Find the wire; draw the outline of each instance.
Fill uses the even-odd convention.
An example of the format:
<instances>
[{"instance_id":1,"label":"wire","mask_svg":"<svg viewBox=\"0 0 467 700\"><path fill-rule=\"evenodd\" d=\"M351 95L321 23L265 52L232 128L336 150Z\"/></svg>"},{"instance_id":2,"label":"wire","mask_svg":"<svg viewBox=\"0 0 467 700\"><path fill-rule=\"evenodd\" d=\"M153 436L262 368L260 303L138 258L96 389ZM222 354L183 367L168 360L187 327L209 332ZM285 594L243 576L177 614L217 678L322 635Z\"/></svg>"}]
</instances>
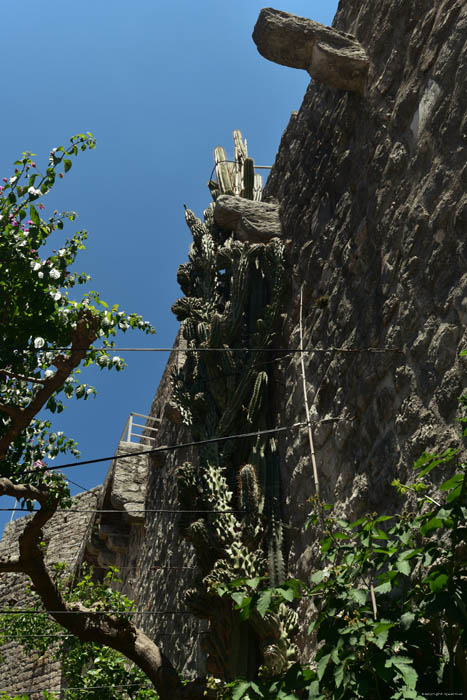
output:
<instances>
[{"instance_id":1,"label":"wire","mask_svg":"<svg viewBox=\"0 0 467 700\"><path fill-rule=\"evenodd\" d=\"M52 633L47 634L24 634L17 637L10 637L1 645L13 642L20 642L25 639L34 638L69 638L77 636L71 633L67 634L63 633L62 634ZM183 630L178 632L168 633L160 632L162 633L157 633L156 637L165 636L180 636L186 634L204 634L207 632L201 632L198 630Z\"/></svg>"},{"instance_id":2,"label":"wire","mask_svg":"<svg viewBox=\"0 0 467 700\"><path fill-rule=\"evenodd\" d=\"M258 435L269 434L286 431L296 427L307 425L304 423L297 423L290 426L275 428L266 430L208 439L207 440L197 441L170 446L163 446L149 450L145 450L128 454L117 455L72 463L62 465L43 467L35 469L35 471L48 471L57 470L107 461L157 453L192 447L226 441L232 439L237 439L250 437L254 437Z\"/></svg>"},{"instance_id":3,"label":"wire","mask_svg":"<svg viewBox=\"0 0 467 700\"><path fill-rule=\"evenodd\" d=\"M199 352L224 352L228 351L235 352L284 352L292 354L296 353L299 354L337 352L350 353L383 353L387 352L404 353L404 349L391 347L373 348L348 348L333 346L322 348L315 347L301 350L296 348L231 348L227 347L213 348L177 348L171 347L149 348L107 347L98 347L74 348L72 350L93 350L109 352ZM71 347L61 347L44 347L39 349L33 348L0 348L0 350L5 350L36 353L57 351L62 352L70 351Z\"/></svg>"},{"instance_id":4,"label":"wire","mask_svg":"<svg viewBox=\"0 0 467 700\"><path fill-rule=\"evenodd\" d=\"M32 615L36 614L40 615L67 614L94 615L164 615L168 614L189 615L193 615L192 611L162 610L164 611L140 610L132 610L128 611L124 610L105 610L101 611L89 610L54 610L40 611L28 609L13 609L9 610L0 610L0 614L6 615L13 614L19 614Z\"/></svg>"},{"instance_id":5,"label":"wire","mask_svg":"<svg viewBox=\"0 0 467 700\"><path fill-rule=\"evenodd\" d=\"M85 491L90 491L91 489L80 484L67 477L67 481L72 484L84 490ZM96 497L98 497L98 494L95 494Z\"/></svg>"},{"instance_id":6,"label":"wire","mask_svg":"<svg viewBox=\"0 0 467 700\"><path fill-rule=\"evenodd\" d=\"M109 509L103 510L57 508L55 512L74 513L109 513L114 514L137 513L159 513L163 514L190 513L211 513L218 514L241 513L246 513L249 511L243 510L211 510L207 509L201 510L150 509L143 509L113 510ZM12 511L33 513L31 512L38 512L42 509L14 508L0 508L0 512L8 512Z\"/></svg>"},{"instance_id":7,"label":"wire","mask_svg":"<svg viewBox=\"0 0 467 700\"><path fill-rule=\"evenodd\" d=\"M122 685L116 685L108 686L110 685L96 686L89 686L86 688L81 688L77 687L71 688L65 688L53 690L53 689L46 692L60 694L60 695L66 691L81 691L86 692L101 689L135 688L146 689L155 691L154 687L138 684L124 684ZM31 688L26 690L16 690L13 692L22 694L29 693L41 693L45 690L39 690L36 688Z\"/></svg>"},{"instance_id":8,"label":"wire","mask_svg":"<svg viewBox=\"0 0 467 700\"><path fill-rule=\"evenodd\" d=\"M167 452L179 449L184 449L236 439L242 439L292 430L294 428L308 426L307 421L293 424L289 426L278 427L265 430L238 434L234 435L214 438L169 446L162 446L148 450L144 450L127 454L118 454L107 457L99 458L61 465L36 468L35 471L44 471L43 472L62 469L120 459L131 458L143 455L155 454L161 452ZM327 418L316 422L317 424L342 420L355 420L355 418Z\"/></svg>"}]
</instances>

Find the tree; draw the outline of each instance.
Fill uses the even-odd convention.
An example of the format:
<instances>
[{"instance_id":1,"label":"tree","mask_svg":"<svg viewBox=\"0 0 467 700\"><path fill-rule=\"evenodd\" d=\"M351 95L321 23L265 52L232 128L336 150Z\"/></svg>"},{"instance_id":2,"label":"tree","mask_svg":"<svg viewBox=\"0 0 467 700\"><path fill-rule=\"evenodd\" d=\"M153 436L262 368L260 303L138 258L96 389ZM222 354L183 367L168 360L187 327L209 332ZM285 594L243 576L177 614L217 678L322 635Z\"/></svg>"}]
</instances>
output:
<instances>
[{"instance_id":1,"label":"tree","mask_svg":"<svg viewBox=\"0 0 467 700\"><path fill-rule=\"evenodd\" d=\"M162 700L182 698L183 686L175 670L156 644L151 640L125 616L93 615L91 608L76 600L72 608L80 614L66 614L71 608L47 564L43 545L43 529L58 509L70 504L70 496L64 476L43 464L46 457L68 452L78 454L73 439L53 433L50 421L37 417L42 408L56 414L64 409L64 398L86 399L95 393L94 388L78 380L81 365L121 370L124 362L110 353L117 330L140 329L147 333L153 332L152 327L137 314L127 315L116 306L109 307L95 291L86 293L78 300L71 297L70 290L89 281L89 277L70 270L87 236L86 231L80 231L64 242L61 247L41 257L40 251L46 247L52 234L62 230L67 220L74 221L76 213L55 211L46 221L38 213L45 209L42 199L49 193L57 178L63 178L72 166L71 158L82 151L96 147L93 135L89 133L73 136L68 147L54 148L50 153L48 166L43 174L38 171L32 153L26 152L15 163L15 173L0 187L0 392L0 495L9 495L25 503L31 510L35 501L40 506L19 536L19 555L0 561L0 572L18 572L28 576L45 609L50 610L55 621L82 641L103 644L123 654L140 668L154 685ZM99 337L103 350L92 346Z\"/></svg>"}]
</instances>

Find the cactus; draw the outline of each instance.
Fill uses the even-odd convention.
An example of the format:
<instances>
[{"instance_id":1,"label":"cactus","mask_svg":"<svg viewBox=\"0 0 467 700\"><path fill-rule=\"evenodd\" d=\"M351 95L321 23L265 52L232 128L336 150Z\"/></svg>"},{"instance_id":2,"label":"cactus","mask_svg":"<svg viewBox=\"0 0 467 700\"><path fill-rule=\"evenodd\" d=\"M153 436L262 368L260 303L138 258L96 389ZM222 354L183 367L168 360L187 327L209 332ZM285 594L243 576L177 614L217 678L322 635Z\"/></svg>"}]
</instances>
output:
<instances>
[{"instance_id":1,"label":"cactus","mask_svg":"<svg viewBox=\"0 0 467 700\"><path fill-rule=\"evenodd\" d=\"M253 200L254 196L255 175L254 172L254 161L250 158L246 158L243 165L243 187L242 196L247 199Z\"/></svg>"},{"instance_id":2,"label":"cactus","mask_svg":"<svg viewBox=\"0 0 467 700\"><path fill-rule=\"evenodd\" d=\"M173 311L182 322L182 332L189 348L213 350L208 352L190 352L183 366L172 371L173 399L195 440L272 428L272 370L262 350L273 348L278 327L284 268L283 245L275 240L263 245L240 242L216 227L212 204L205 210L202 222L187 208L184 216L193 236L188 262L179 267L178 278L185 296L173 305ZM188 594L187 603L194 613L209 618L210 630L208 666L221 669L225 676L238 674L240 669L249 667L245 656L253 647L264 648L264 659L286 659L281 616L272 616L267 625L242 626L225 600L217 595L217 585L243 577L264 576L268 569L273 583L283 581L282 530L280 519L279 465L275 441L260 436L199 446L197 469L187 463L177 469L177 484L181 509L203 510L203 516L184 514L180 522L181 532L194 546L200 571L196 588ZM217 182L208 184L213 197L227 193L255 197L254 166L240 132L234 133L235 163L225 163L226 155L222 148L215 149ZM270 660L268 668L278 663Z\"/></svg>"},{"instance_id":3,"label":"cactus","mask_svg":"<svg viewBox=\"0 0 467 700\"><path fill-rule=\"evenodd\" d=\"M224 148L219 146L214 149L214 158L217 181L209 180L208 187L214 202L220 194L240 196L252 200L261 201L262 193L262 177L254 173L254 160L248 156L247 141L242 139L242 133L236 129L233 133L234 149L234 161L228 160Z\"/></svg>"}]
</instances>

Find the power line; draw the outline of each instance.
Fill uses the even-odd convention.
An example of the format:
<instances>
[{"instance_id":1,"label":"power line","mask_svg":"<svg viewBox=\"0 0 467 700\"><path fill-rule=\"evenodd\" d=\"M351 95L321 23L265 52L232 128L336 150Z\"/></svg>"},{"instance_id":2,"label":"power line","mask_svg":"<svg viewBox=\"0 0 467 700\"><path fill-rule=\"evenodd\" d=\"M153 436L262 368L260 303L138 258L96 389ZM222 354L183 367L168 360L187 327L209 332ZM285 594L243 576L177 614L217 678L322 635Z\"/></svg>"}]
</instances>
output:
<instances>
[{"instance_id":1,"label":"power line","mask_svg":"<svg viewBox=\"0 0 467 700\"><path fill-rule=\"evenodd\" d=\"M17 637L12 637L8 635L8 639L2 643L2 645L14 642L20 642L23 640L31 638L69 638L76 637L76 635L70 633L66 634L64 633L60 634L56 633L40 634L22 634ZM197 630L180 630L182 631L169 633L165 632L157 633L156 637L167 636L180 636L188 634L205 634L209 633ZM0 639L2 638L0 633Z\"/></svg>"},{"instance_id":2,"label":"power line","mask_svg":"<svg viewBox=\"0 0 467 700\"><path fill-rule=\"evenodd\" d=\"M116 685L111 685L93 686L89 686L86 688L78 688L80 687L69 688L55 689L57 690L50 689L46 692L53 693L63 694L66 691L80 691L85 692L92 691L100 689L116 689L135 688L146 689L155 691L154 687L138 684L124 684ZM39 690L36 688L30 688L25 690L16 690L12 692L24 694L29 693L43 693L45 689Z\"/></svg>"},{"instance_id":3,"label":"power line","mask_svg":"<svg viewBox=\"0 0 467 700\"><path fill-rule=\"evenodd\" d=\"M28 609L12 609L10 610L0 610L0 614L6 615L13 614L38 615L51 615L55 614L59 615L68 614L91 615L164 615L168 614L189 615L193 615L192 611L162 610L164 611L142 610L104 610L100 611L92 610L54 610L40 611Z\"/></svg>"},{"instance_id":4,"label":"power line","mask_svg":"<svg viewBox=\"0 0 467 700\"><path fill-rule=\"evenodd\" d=\"M111 352L218 352L282 352L302 354L313 353L341 352L346 353L383 353L387 352L400 353L404 353L404 349L384 346L381 348L351 348L332 346L326 348L318 347L305 349L289 348L251 348L245 347L237 348L233 347L207 348L178 348L170 347L148 348L108 347L85 347L81 348L61 347L44 347L40 348L21 348L13 347L7 348L3 347L2 350L36 353L55 352L65 352L73 350L89 350Z\"/></svg>"},{"instance_id":5,"label":"power line","mask_svg":"<svg viewBox=\"0 0 467 700\"><path fill-rule=\"evenodd\" d=\"M105 509L101 510L64 508L59 508L54 512L73 513L107 513L114 514L137 513L175 514L180 513L184 514L191 513L195 514L200 513L226 514L233 513L246 513L249 511L243 510L211 510L207 509L201 510L187 510L165 509L137 509L119 510ZM0 508L0 512L9 512L11 511L33 513L31 512L38 512L42 509L32 508L34 509L22 508Z\"/></svg>"},{"instance_id":6,"label":"power line","mask_svg":"<svg viewBox=\"0 0 467 700\"><path fill-rule=\"evenodd\" d=\"M289 426L278 427L265 430L238 434L185 443L178 444L170 446L163 446L147 450L125 454L117 454L107 457L99 458L61 465L36 468L35 471L47 471L58 470L102 462L135 457L144 455L155 454L161 452L167 452L179 449L184 449L236 439L243 439L257 436L282 432L291 430L298 427L303 427L308 425L307 421L295 423ZM341 420L356 420L353 416L352 418L326 418L316 422L315 424L319 424L327 422L333 422Z\"/></svg>"}]
</instances>

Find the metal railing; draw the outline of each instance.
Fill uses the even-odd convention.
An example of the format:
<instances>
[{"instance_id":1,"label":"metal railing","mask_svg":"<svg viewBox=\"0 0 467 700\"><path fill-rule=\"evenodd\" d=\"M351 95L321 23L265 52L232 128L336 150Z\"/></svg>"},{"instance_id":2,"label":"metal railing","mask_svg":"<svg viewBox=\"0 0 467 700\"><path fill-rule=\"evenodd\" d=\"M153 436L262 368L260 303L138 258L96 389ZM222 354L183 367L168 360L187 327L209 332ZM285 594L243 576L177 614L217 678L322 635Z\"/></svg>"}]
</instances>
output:
<instances>
[{"instance_id":1,"label":"metal railing","mask_svg":"<svg viewBox=\"0 0 467 700\"><path fill-rule=\"evenodd\" d=\"M155 433L157 433L160 422L160 418L153 417L142 414L131 412L123 430L120 442L124 441L132 443L145 443L150 445L155 442ZM145 419L146 423L144 425L140 423L135 422L134 417ZM150 435L142 434L147 431L154 434L154 435ZM152 425L148 425L148 423L152 423Z\"/></svg>"}]
</instances>

